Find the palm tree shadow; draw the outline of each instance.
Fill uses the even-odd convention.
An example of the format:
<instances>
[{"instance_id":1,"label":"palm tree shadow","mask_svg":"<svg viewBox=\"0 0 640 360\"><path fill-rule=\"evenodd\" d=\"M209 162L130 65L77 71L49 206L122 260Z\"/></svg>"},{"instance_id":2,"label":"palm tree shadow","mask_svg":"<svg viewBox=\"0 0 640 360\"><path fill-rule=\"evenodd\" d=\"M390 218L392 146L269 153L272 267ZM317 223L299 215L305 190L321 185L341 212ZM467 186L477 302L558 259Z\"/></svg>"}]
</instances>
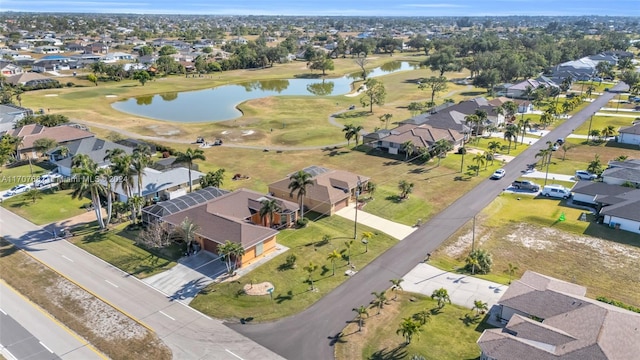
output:
<instances>
[{"instance_id":1,"label":"palm tree shadow","mask_svg":"<svg viewBox=\"0 0 640 360\"><path fill-rule=\"evenodd\" d=\"M289 300L292 300L294 296L293 292L290 290L285 294L287 295L279 294L277 295L274 300L279 304Z\"/></svg>"},{"instance_id":2,"label":"palm tree shadow","mask_svg":"<svg viewBox=\"0 0 640 360\"><path fill-rule=\"evenodd\" d=\"M477 315L473 316L467 313L464 317L459 318L466 327L469 327L480 322L481 319L479 315Z\"/></svg>"},{"instance_id":3,"label":"palm tree shadow","mask_svg":"<svg viewBox=\"0 0 640 360\"><path fill-rule=\"evenodd\" d=\"M394 348L389 350L386 348L379 350L372 354L369 360L397 360L406 359L407 353L404 343Z\"/></svg>"}]
</instances>

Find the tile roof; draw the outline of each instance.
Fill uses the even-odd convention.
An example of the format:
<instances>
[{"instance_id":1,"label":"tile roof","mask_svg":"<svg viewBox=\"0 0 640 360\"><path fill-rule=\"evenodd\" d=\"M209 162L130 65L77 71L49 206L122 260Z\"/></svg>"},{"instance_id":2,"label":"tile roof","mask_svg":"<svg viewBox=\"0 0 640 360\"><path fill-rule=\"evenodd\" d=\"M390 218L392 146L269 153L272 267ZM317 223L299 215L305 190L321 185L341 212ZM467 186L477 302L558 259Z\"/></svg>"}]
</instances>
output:
<instances>
[{"instance_id":1,"label":"tile roof","mask_svg":"<svg viewBox=\"0 0 640 360\"><path fill-rule=\"evenodd\" d=\"M47 127L35 124L30 124L14 130L10 133L12 136L23 137L23 143L19 150L25 150L32 149L35 141L44 138L50 138L59 143L65 143L76 140L93 137L95 136L93 133L70 126L62 125L54 127Z\"/></svg>"},{"instance_id":2,"label":"tile roof","mask_svg":"<svg viewBox=\"0 0 640 360\"><path fill-rule=\"evenodd\" d=\"M527 303L540 302L539 306L557 307L557 310L544 310L555 315L544 318L541 323L526 316L536 314L527 313L527 308L514 308L525 315L514 314L504 329L492 329L484 331L478 342L484 355L493 359L564 360L600 359L623 360L636 358L640 351L640 314L583 297L584 288L528 271L521 280L515 281L517 296L531 297ZM561 302L547 302L553 298L557 299ZM510 286L503 298L512 290ZM536 290L522 292L527 288ZM565 289L575 293L561 292ZM572 306L565 306L567 302L571 302ZM502 298L499 303L504 306Z\"/></svg>"}]
</instances>

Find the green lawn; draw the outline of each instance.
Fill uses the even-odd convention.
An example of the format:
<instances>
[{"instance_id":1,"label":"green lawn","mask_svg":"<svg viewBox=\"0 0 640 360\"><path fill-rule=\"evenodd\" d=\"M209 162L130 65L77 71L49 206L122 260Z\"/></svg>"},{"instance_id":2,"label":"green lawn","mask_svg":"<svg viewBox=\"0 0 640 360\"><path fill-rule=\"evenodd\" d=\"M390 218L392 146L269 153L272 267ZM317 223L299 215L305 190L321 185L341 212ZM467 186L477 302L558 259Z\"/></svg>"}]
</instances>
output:
<instances>
[{"instance_id":1,"label":"green lawn","mask_svg":"<svg viewBox=\"0 0 640 360\"><path fill-rule=\"evenodd\" d=\"M480 317L476 317L474 311L459 306L447 304L442 310L431 315L429 322L422 326L422 331L415 337L409 345L404 346L404 337L395 333L403 318L410 318L415 314L424 310L436 310L437 302L425 296L414 294L399 294L397 301L390 300L379 315L377 308L368 310L370 316L365 318L365 326L359 333L356 321L351 322L342 332L343 336L336 344L335 354L337 360L374 359L409 359L414 355L420 355L429 360L444 360L475 359L481 354L476 342L483 330L487 328ZM414 301L408 301L411 296Z\"/></svg>"},{"instance_id":2,"label":"green lawn","mask_svg":"<svg viewBox=\"0 0 640 360\"><path fill-rule=\"evenodd\" d=\"M617 135L617 130L621 127L627 127L632 125L633 118L618 116L614 112L609 116L599 115L593 116L592 121L588 120L586 121L573 132L581 135L587 135L588 133L590 123L591 121L591 130L601 130L610 125L614 125ZM626 113L622 115L630 115Z\"/></svg>"},{"instance_id":3,"label":"green lawn","mask_svg":"<svg viewBox=\"0 0 640 360\"><path fill-rule=\"evenodd\" d=\"M22 217L38 225L43 225L67 219L87 212L85 206L91 203L89 199L72 199L71 194L72 190L62 190L48 189L42 191L43 197L34 203L29 199L26 198L23 194L17 195L3 201L2 206Z\"/></svg>"},{"instance_id":4,"label":"green lawn","mask_svg":"<svg viewBox=\"0 0 640 360\"><path fill-rule=\"evenodd\" d=\"M521 144L521 136L518 136L517 145L515 141L512 141L509 149L509 141L499 138L493 138L495 137L487 138L482 137L480 138L472 140L464 146L470 149L477 149L489 152L488 146L490 142L495 141L499 142L502 146L501 150L495 154L500 155L516 156L528 148L527 144ZM471 155L464 160L469 162L473 156L472 154L468 154Z\"/></svg>"},{"instance_id":5,"label":"green lawn","mask_svg":"<svg viewBox=\"0 0 640 360\"><path fill-rule=\"evenodd\" d=\"M136 245L133 240L138 232L124 230L128 223L120 224L105 232L99 230L96 224L92 223L73 229L74 236L71 240L72 243L122 270L139 278L144 278L169 269L176 265L176 260L180 258L184 248L177 243L161 250L148 250Z\"/></svg>"},{"instance_id":6,"label":"green lawn","mask_svg":"<svg viewBox=\"0 0 640 360\"><path fill-rule=\"evenodd\" d=\"M334 249L340 251L345 249L345 241L352 241L353 223L338 216L320 218L310 222L305 229L285 230L278 235L277 242L291 249L244 275L240 280L209 285L190 305L213 317L227 319L250 318L257 322L272 320L298 313L317 301L347 279L344 273L349 267L344 259L336 260L336 274L332 276L332 263L326 258ZM362 268L376 257L396 243L391 237L363 226L358 226L358 232L371 231L375 234L369 242L368 252L365 252L365 246L358 240L354 241L351 253L351 260L357 270ZM243 286L251 282L258 283L268 281L274 285L273 300L268 296L251 296L243 294ZM311 261L319 267L313 275L315 291L311 291L307 273L303 269ZM283 267L286 257L293 254L297 257L296 268L288 269ZM321 241L324 235L329 235L332 239L324 245Z\"/></svg>"},{"instance_id":7,"label":"green lawn","mask_svg":"<svg viewBox=\"0 0 640 360\"><path fill-rule=\"evenodd\" d=\"M586 286L590 297L606 296L638 306L640 301L640 290L636 285L640 280L640 275L635 270L640 252L640 235L609 228L605 225L597 224L591 214L587 215L587 221L579 220L585 210L567 206L564 200L524 196L502 193L476 218L476 245L488 250L493 256L494 264L492 273L479 277L507 284L510 278L504 272L510 262L519 267L516 278L526 270L531 270ZM434 265L446 270L458 269L464 266L464 260L470 248L472 227L470 221L434 253L430 261ZM565 221L559 220L564 213Z\"/></svg>"},{"instance_id":8,"label":"green lawn","mask_svg":"<svg viewBox=\"0 0 640 360\"><path fill-rule=\"evenodd\" d=\"M5 166L0 167L0 191L9 189L16 185L32 183L41 175L49 172L50 171L38 165L34 164L32 165L33 173L33 177L29 165L25 165L9 168Z\"/></svg>"}]
</instances>

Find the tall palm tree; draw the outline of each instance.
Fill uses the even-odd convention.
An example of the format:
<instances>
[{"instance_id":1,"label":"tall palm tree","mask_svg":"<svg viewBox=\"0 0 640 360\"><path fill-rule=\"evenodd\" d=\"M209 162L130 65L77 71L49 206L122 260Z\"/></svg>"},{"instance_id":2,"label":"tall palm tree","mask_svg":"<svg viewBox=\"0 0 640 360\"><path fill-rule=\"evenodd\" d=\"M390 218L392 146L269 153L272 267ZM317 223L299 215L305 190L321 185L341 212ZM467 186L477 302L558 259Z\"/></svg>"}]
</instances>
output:
<instances>
[{"instance_id":1,"label":"tall palm tree","mask_svg":"<svg viewBox=\"0 0 640 360\"><path fill-rule=\"evenodd\" d=\"M495 141L490 141L488 144L488 148L491 154L491 158L492 164L493 166L493 160L494 162L495 155L502 147L502 146L501 142L497 141L493 140Z\"/></svg>"},{"instance_id":2,"label":"tall palm tree","mask_svg":"<svg viewBox=\"0 0 640 360\"><path fill-rule=\"evenodd\" d=\"M525 143L524 142L524 137L526 133L527 128L530 129L531 129L531 121L528 117L527 119L523 119L519 120L518 125L518 126L521 131L522 136L521 137L521 144Z\"/></svg>"},{"instance_id":3,"label":"tall palm tree","mask_svg":"<svg viewBox=\"0 0 640 360\"><path fill-rule=\"evenodd\" d=\"M354 134L356 148L358 144L360 137L360 133L363 129L363 126L359 125L351 127Z\"/></svg>"},{"instance_id":4,"label":"tall palm tree","mask_svg":"<svg viewBox=\"0 0 640 360\"><path fill-rule=\"evenodd\" d=\"M353 246L354 241L353 240L349 240L344 242L345 248L346 248L345 251L347 254L347 259L348 265L351 265L351 260L350 262L351 256L351 250Z\"/></svg>"},{"instance_id":5,"label":"tall palm tree","mask_svg":"<svg viewBox=\"0 0 640 360\"><path fill-rule=\"evenodd\" d=\"M448 292L445 288L440 288L438 289L433 291L431 298L437 300L438 306L440 309L444 307L446 303L451 303L451 301Z\"/></svg>"},{"instance_id":6,"label":"tall palm tree","mask_svg":"<svg viewBox=\"0 0 640 360\"><path fill-rule=\"evenodd\" d=\"M417 336L421 330L421 327L419 323L415 321L410 318L404 318L396 331L396 334L403 336L405 340L405 344L410 344L414 336Z\"/></svg>"},{"instance_id":7,"label":"tall palm tree","mask_svg":"<svg viewBox=\"0 0 640 360\"><path fill-rule=\"evenodd\" d=\"M405 152L405 160L409 160L407 159L412 155L415 150L415 146L412 141L409 140L402 143L401 148L401 150Z\"/></svg>"},{"instance_id":8,"label":"tall palm tree","mask_svg":"<svg viewBox=\"0 0 640 360\"><path fill-rule=\"evenodd\" d=\"M481 109L476 109L478 110L475 110L474 114L478 120L476 123L476 136L478 137L480 134L480 125L484 125L485 123L488 119L488 115L486 111Z\"/></svg>"},{"instance_id":9,"label":"tall palm tree","mask_svg":"<svg viewBox=\"0 0 640 360\"><path fill-rule=\"evenodd\" d=\"M373 291L375 292L370 293L374 296L373 305L377 307L378 311L377 314L380 314L381 310L386 302L387 302L386 292L385 291L377 292Z\"/></svg>"},{"instance_id":10,"label":"tall palm tree","mask_svg":"<svg viewBox=\"0 0 640 360\"><path fill-rule=\"evenodd\" d=\"M453 149L453 147L451 143L445 139L440 139L435 142L433 151L435 152L438 159L437 166L439 167L442 156L444 154Z\"/></svg>"},{"instance_id":11,"label":"tall palm tree","mask_svg":"<svg viewBox=\"0 0 640 360\"><path fill-rule=\"evenodd\" d=\"M611 125L609 125L607 126L601 130L601 135L605 138L614 136L616 131L615 128L615 126Z\"/></svg>"},{"instance_id":12,"label":"tall palm tree","mask_svg":"<svg viewBox=\"0 0 640 360\"><path fill-rule=\"evenodd\" d=\"M335 270L336 262L337 260L342 258L342 256L338 250L334 248L333 252L329 253L328 257L327 255L327 260L330 260L332 264L332 268L333 272L332 271L332 276L335 276Z\"/></svg>"},{"instance_id":13,"label":"tall palm tree","mask_svg":"<svg viewBox=\"0 0 640 360\"><path fill-rule=\"evenodd\" d=\"M472 161L476 163L477 167L476 168L476 176L480 175L479 174L479 171L481 167L481 166L485 164L487 159L485 154L479 153L472 158Z\"/></svg>"},{"instance_id":14,"label":"tall palm tree","mask_svg":"<svg viewBox=\"0 0 640 360\"><path fill-rule=\"evenodd\" d=\"M411 183L405 180L401 180L398 185L398 186L401 191L400 198L404 199L408 198L408 195L412 192L414 187L414 183Z\"/></svg>"},{"instance_id":15,"label":"tall palm tree","mask_svg":"<svg viewBox=\"0 0 640 360\"><path fill-rule=\"evenodd\" d=\"M392 114L387 113L382 115L379 118L381 121L385 123L385 129L388 129L388 125L390 120L393 116Z\"/></svg>"},{"instance_id":16,"label":"tall palm tree","mask_svg":"<svg viewBox=\"0 0 640 360\"><path fill-rule=\"evenodd\" d=\"M103 183L94 180L100 177L99 169L96 163L90 159L87 155L83 154L82 155L74 157L75 163L72 168L72 172L76 177L76 181L72 182L72 186L73 190L71 195L75 200L86 196L90 197L92 202L98 224L101 229L105 229L105 225L102 214L100 195L105 193Z\"/></svg>"},{"instance_id":17,"label":"tall palm tree","mask_svg":"<svg viewBox=\"0 0 640 360\"><path fill-rule=\"evenodd\" d=\"M178 153L176 161L179 162L186 162L188 166L189 190L192 193L192 175L191 175L193 163L196 160L202 160L202 161L206 160L203 150L197 148L195 149L189 148L183 153Z\"/></svg>"},{"instance_id":18,"label":"tall palm tree","mask_svg":"<svg viewBox=\"0 0 640 360\"><path fill-rule=\"evenodd\" d=\"M187 250L191 249L191 247L195 239L196 234L199 229L199 226L186 216L180 224L179 233L183 240L187 245Z\"/></svg>"},{"instance_id":19,"label":"tall palm tree","mask_svg":"<svg viewBox=\"0 0 640 360\"><path fill-rule=\"evenodd\" d=\"M390 279L391 284L392 282L391 290L394 291L394 296L393 300L395 301L397 298L397 292L403 290L401 283L405 280L401 278L396 278L398 279Z\"/></svg>"},{"instance_id":20,"label":"tall palm tree","mask_svg":"<svg viewBox=\"0 0 640 360\"><path fill-rule=\"evenodd\" d=\"M348 146L350 146L350 140L356 136L355 127L351 124L346 124L348 125L344 125L344 127L342 131L345 133L344 137L348 142Z\"/></svg>"},{"instance_id":21,"label":"tall palm tree","mask_svg":"<svg viewBox=\"0 0 640 360\"><path fill-rule=\"evenodd\" d=\"M313 273L318 269L318 265L313 263L314 262L309 262L309 264L302 269L308 273L308 279L311 285L311 289L312 291L315 290L313 279Z\"/></svg>"},{"instance_id":22,"label":"tall palm tree","mask_svg":"<svg viewBox=\"0 0 640 360\"><path fill-rule=\"evenodd\" d=\"M356 312L356 319L358 323L358 331L360 332L362 329L364 321L364 317L367 316L368 318L369 314L367 309L368 308L363 305L361 305L361 306L357 308L353 308L352 311Z\"/></svg>"},{"instance_id":23,"label":"tall palm tree","mask_svg":"<svg viewBox=\"0 0 640 360\"><path fill-rule=\"evenodd\" d=\"M133 159L131 155L125 154L124 153L117 156L112 157L113 166L111 166L114 178L118 179L123 191L129 200L133 198L134 178L135 174L132 165ZM129 201L128 205L130 209L133 222L135 223L137 216L136 206L134 206L134 202Z\"/></svg>"},{"instance_id":24,"label":"tall palm tree","mask_svg":"<svg viewBox=\"0 0 640 360\"><path fill-rule=\"evenodd\" d=\"M149 147L145 145L138 145L134 150L132 157L132 167L135 172L137 176L137 190L138 196L142 196L142 191L143 177L145 173L144 169L151 164L151 153Z\"/></svg>"},{"instance_id":25,"label":"tall palm tree","mask_svg":"<svg viewBox=\"0 0 640 360\"><path fill-rule=\"evenodd\" d=\"M511 284L512 278L515 274L518 269L519 271L519 267L518 266L511 263L508 263L508 267L504 272L508 274L509 276L509 284Z\"/></svg>"},{"instance_id":26,"label":"tall palm tree","mask_svg":"<svg viewBox=\"0 0 640 360\"><path fill-rule=\"evenodd\" d=\"M274 214L280 211L281 208L276 199L265 199L261 201L262 206L259 211L260 218L263 219L263 223L265 226L272 227L274 223ZM268 215L268 223L264 220Z\"/></svg>"},{"instance_id":27,"label":"tall palm tree","mask_svg":"<svg viewBox=\"0 0 640 360\"><path fill-rule=\"evenodd\" d=\"M288 187L290 190L290 196L293 196L294 193L297 193L297 197L300 209L300 218L303 219L304 217L304 198L307 192L307 187L314 184L311 174L301 170L291 175L289 179L290 181Z\"/></svg>"},{"instance_id":28,"label":"tall palm tree","mask_svg":"<svg viewBox=\"0 0 640 360\"><path fill-rule=\"evenodd\" d=\"M107 215L105 221L105 226L108 227L112 216L113 200L114 193L113 188L113 170L109 167L99 168L99 173L100 177L105 183L105 195L107 198Z\"/></svg>"},{"instance_id":29,"label":"tall palm tree","mask_svg":"<svg viewBox=\"0 0 640 360\"><path fill-rule=\"evenodd\" d=\"M31 188L31 189L24 193L23 196L25 198L30 200L35 204L37 200L41 199L43 196L42 192L39 190L35 188Z\"/></svg>"},{"instance_id":30,"label":"tall palm tree","mask_svg":"<svg viewBox=\"0 0 640 360\"><path fill-rule=\"evenodd\" d=\"M508 149L508 154L510 153L510 149L512 142L512 141L516 141L517 144L517 138L519 131L519 130L516 125L510 124L512 125L507 125L503 135L503 138L509 142Z\"/></svg>"},{"instance_id":31,"label":"tall palm tree","mask_svg":"<svg viewBox=\"0 0 640 360\"><path fill-rule=\"evenodd\" d=\"M231 275L233 274L236 268L239 257L240 259L245 253L245 251L241 244L232 242L228 240L224 244L219 246L218 249L219 254L225 262L227 269L228 274Z\"/></svg>"},{"instance_id":32,"label":"tall palm tree","mask_svg":"<svg viewBox=\"0 0 640 360\"><path fill-rule=\"evenodd\" d=\"M465 117L466 124L470 127L476 127L476 131L475 136L476 140L478 137L478 130L477 130L481 121L479 117L474 113L475 114L470 114Z\"/></svg>"},{"instance_id":33,"label":"tall palm tree","mask_svg":"<svg viewBox=\"0 0 640 360\"><path fill-rule=\"evenodd\" d=\"M481 300L475 300L474 303L474 307L471 309L473 310L475 309L478 316L483 311L487 311L488 309L488 304L484 302Z\"/></svg>"}]
</instances>

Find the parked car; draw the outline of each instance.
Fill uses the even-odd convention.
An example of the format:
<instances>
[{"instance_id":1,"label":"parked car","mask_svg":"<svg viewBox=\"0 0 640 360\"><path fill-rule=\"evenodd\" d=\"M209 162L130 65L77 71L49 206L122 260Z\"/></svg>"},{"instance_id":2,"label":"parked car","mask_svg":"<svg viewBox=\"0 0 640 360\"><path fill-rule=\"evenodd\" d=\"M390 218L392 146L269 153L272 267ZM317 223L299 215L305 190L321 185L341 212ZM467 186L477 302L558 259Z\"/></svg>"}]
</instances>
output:
<instances>
[{"instance_id":1,"label":"parked car","mask_svg":"<svg viewBox=\"0 0 640 360\"><path fill-rule=\"evenodd\" d=\"M349 110L353 110L357 107L354 105L350 105L348 109Z\"/></svg>"},{"instance_id":2,"label":"parked car","mask_svg":"<svg viewBox=\"0 0 640 360\"><path fill-rule=\"evenodd\" d=\"M45 174L41 176L34 182L36 187L40 187L52 184L57 182L63 177L59 174L51 173L47 174Z\"/></svg>"},{"instance_id":3,"label":"parked car","mask_svg":"<svg viewBox=\"0 0 640 360\"><path fill-rule=\"evenodd\" d=\"M498 169L491 175L490 179L494 179L495 180L503 178L506 174L506 171L503 169Z\"/></svg>"},{"instance_id":4,"label":"parked car","mask_svg":"<svg viewBox=\"0 0 640 360\"><path fill-rule=\"evenodd\" d=\"M223 144L223 141L220 139L215 139L215 140L212 145L214 146L218 146Z\"/></svg>"},{"instance_id":5,"label":"parked car","mask_svg":"<svg viewBox=\"0 0 640 360\"><path fill-rule=\"evenodd\" d=\"M5 194L5 196L13 196L22 193L27 192L31 187L32 186L21 184L13 187L8 191Z\"/></svg>"},{"instance_id":6,"label":"parked car","mask_svg":"<svg viewBox=\"0 0 640 360\"><path fill-rule=\"evenodd\" d=\"M529 180L517 180L513 182L511 186L517 189L527 190L536 192L540 190L540 186L534 182Z\"/></svg>"},{"instance_id":7,"label":"parked car","mask_svg":"<svg viewBox=\"0 0 640 360\"><path fill-rule=\"evenodd\" d=\"M557 144L562 145L564 144L565 140L564 138L558 138L556 141Z\"/></svg>"},{"instance_id":8,"label":"parked car","mask_svg":"<svg viewBox=\"0 0 640 360\"><path fill-rule=\"evenodd\" d=\"M205 143L205 141L203 137L199 137L196 139L196 143L201 144Z\"/></svg>"},{"instance_id":9,"label":"parked car","mask_svg":"<svg viewBox=\"0 0 640 360\"><path fill-rule=\"evenodd\" d=\"M599 176L596 174L591 173L588 171L583 170L579 170L575 172L575 178L582 180L593 180L597 178Z\"/></svg>"},{"instance_id":10,"label":"parked car","mask_svg":"<svg viewBox=\"0 0 640 360\"><path fill-rule=\"evenodd\" d=\"M571 196L571 194L570 190L565 187L561 185L547 185L543 187L541 194L542 195L548 197L560 198L567 199Z\"/></svg>"},{"instance_id":11,"label":"parked car","mask_svg":"<svg viewBox=\"0 0 640 360\"><path fill-rule=\"evenodd\" d=\"M560 146L557 142L553 144L551 148L553 152L554 151L557 151L560 147Z\"/></svg>"}]
</instances>

